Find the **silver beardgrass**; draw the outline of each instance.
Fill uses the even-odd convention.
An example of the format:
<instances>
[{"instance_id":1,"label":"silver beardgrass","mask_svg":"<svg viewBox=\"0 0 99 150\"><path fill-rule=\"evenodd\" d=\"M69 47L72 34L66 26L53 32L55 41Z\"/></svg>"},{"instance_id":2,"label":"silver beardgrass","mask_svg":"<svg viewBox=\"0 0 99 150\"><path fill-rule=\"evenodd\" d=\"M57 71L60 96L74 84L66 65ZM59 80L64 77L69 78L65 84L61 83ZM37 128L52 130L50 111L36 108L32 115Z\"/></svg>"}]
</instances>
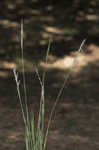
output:
<instances>
[{"instance_id":1,"label":"silver beardgrass","mask_svg":"<svg viewBox=\"0 0 99 150\"><path fill-rule=\"evenodd\" d=\"M45 135L44 134L44 123L45 105L45 98L44 94L45 90L44 89L45 82L46 70L43 74L42 80L39 74L38 70L36 67L36 72L41 88L40 106L38 118L38 123L36 128L35 125L34 114L32 111L32 117L29 117L29 109L27 103L28 100L27 95L26 85L25 74L24 57L24 52L23 54L24 46L24 39L23 20L21 20L21 48L22 64L22 68L23 84L24 88L25 104L25 108L22 102L22 100L20 90L20 82L18 78L18 72L14 68L13 71L17 88L17 91L20 103L22 114L25 125L25 136L26 142L25 140L26 146L26 150L45 150L46 148L46 144L47 144L49 128L51 123L52 117L55 110L56 106L63 91L69 77L71 72L69 72L65 78L61 88L57 96L54 104L51 111L48 123L47 129ZM48 46L46 57L46 64L48 60L49 50L50 52L51 39L50 40ZM83 46L86 40L87 39L84 39L81 44L79 50L78 48L78 53L81 52ZM71 67L72 68L77 65L76 64L77 56L75 56L74 59L73 63Z\"/></svg>"},{"instance_id":2,"label":"silver beardgrass","mask_svg":"<svg viewBox=\"0 0 99 150\"><path fill-rule=\"evenodd\" d=\"M54 104L51 111L48 123L48 125L45 137L44 148L45 149L47 141L48 137L47 139L48 135L49 129L51 122L53 114L55 110L57 104L62 93L64 89L68 79L70 76L71 72L69 72L65 78L61 88L60 88L59 92L57 96ZM86 40L87 39L84 39L81 44L79 50L78 48L78 52L79 54L82 50L82 48ZM77 56L77 54L74 58L73 63L71 67L71 69L76 66Z\"/></svg>"}]
</instances>

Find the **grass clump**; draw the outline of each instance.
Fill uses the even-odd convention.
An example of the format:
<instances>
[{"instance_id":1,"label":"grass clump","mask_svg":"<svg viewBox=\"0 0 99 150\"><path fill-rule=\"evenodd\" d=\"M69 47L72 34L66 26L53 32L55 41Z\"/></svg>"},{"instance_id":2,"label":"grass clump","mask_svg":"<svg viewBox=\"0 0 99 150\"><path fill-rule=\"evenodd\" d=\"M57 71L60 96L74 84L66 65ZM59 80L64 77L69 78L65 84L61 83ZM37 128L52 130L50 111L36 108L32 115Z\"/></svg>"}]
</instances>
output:
<instances>
[{"instance_id":1,"label":"grass clump","mask_svg":"<svg viewBox=\"0 0 99 150\"><path fill-rule=\"evenodd\" d=\"M23 19L21 22L21 46L22 64L23 68L22 72L23 76L24 96L25 96L24 103L21 101L23 101L21 96L20 89L20 80L18 78L18 72L14 68L13 71L16 83L18 96L19 98L22 114L25 126L25 138L26 150L45 150L46 148L46 144L47 142L49 129L51 121L53 114L54 111L59 99L60 95L61 95L67 81L69 76L70 76L70 72L68 73L60 90L58 94L55 102L51 111L48 123L47 129L44 135L44 121L45 105L44 88L44 84L46 73L46 72L43 73L43 77L41 78L39 74L38 69L36 69L36 73L39 81L40 83L41 89L40 106L38 118L38 122L36 127L35 125L34 114L32 110L32 116L31 118L29 107L28 109L27 100L28 102L26 87L25 75L24 62L23 47L24 43L23 38ZM49 53L51 40L50 39L46 56L46 64L47 62L47 61ZM86 40L84 40L81 45L78 51L79 52L80 52L85 41ZM76 58L78 57L75 57L74 60L72 67L74 67L76 63Z\"/></svg>"}]
</instances>

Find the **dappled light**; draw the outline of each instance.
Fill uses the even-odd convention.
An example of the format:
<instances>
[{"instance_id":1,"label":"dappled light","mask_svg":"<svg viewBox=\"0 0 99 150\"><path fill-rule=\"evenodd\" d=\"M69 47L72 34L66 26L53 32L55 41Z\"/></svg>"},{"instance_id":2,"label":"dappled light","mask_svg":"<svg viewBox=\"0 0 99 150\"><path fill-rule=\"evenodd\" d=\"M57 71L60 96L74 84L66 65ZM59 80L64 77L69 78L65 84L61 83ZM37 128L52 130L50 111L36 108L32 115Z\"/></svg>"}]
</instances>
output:
<instances>
[{"instance_id":1,"label":"dappled light","mask_svg":"<svg viewBox=\"0 0 99 150\"><path fill-rule=\"evenodd\" d=\"M99 60L99 53L98 55L99 48L97 46L93 45L89 45L87 49L87 50L85 49L83 49L83 52L78 54L76 53L78 52L72 52L70 56L64 56L64 57L60 59L55 57L54 59L54 57L50 55L48 59L48 63L46 64L44 61L40 62L40 66L45 69L49 70L53 69L64 70L64 71L68 69L75 73L76 72L77 74L77 72L79 73L82 69L83 67L88 65L89 63L93 63L98 60ZM76 63L74 67L73 68L73 63L76 56ZM88 51L89 55L86 54L86 50L87 52Z\"/></svg>"},{"instance_id":2,"label":"dappled light","mask_svg":"<svg viewBox=\"0 0 99 150\"><path fill-rule=\"evenodd\" d=\"M35 120L37 125L37 120L40 100L41 96L41 88L40 81L41 80L45 71L44 95L45 93L45 128L46 128L51 110L60 91L66 79L66 83L63 90L60 95L58 103L53 114L52 120L49 132L47 150L98 150L99 148L99 97L99 7L98 0L70 0L62 0L60 1L56 0L52 1L36 0L30 0L26 1L22 0L8 0L0 2L0 74L0 146L2 150L8 149L19 150L25 150L24 135L24 127L20 107L20 103L18 99L16 86L13 71L13 69L16 69L23 103L25 98L24 92L23 75L23 70L25 74L27 97L28 97L27 103L30 112L32 109L35 115L36 113ZM23 18L23 39L24 37L23 46L23 61L22 59L21 38L21 22ZM46 60L46 55L51 38L50 48L47 63ZM86 39L81 51L79 54L78 50L81 44L84 39ZM75 65L73 67L73 64L76 57ZM24 62L24 70L23 68L22 62Z\"/></svg>"},{"instance_id":3,"label":"dappled light","mask_svg":"<svg viewBox=\"0 0 99 150\"><path fill-rule=\"evenodd\" d=\"M99 32L98 28L98 24L99 20L97 8L97 1L95 0L96 1L91 0L90 2L86 1L86 2L81 0L75 1L57 1L59 2L53 1L36 1L38 0L25 2L22 0L15 1L5 1L1 3L1 12L0 27L2 40L0 42L0 47L4 52L3 54L0 52L1 57L7 58L15 57L13 58L20 56L20 21L22 17L24 20L24 49L25 53L29 55L29 57L33 56L34 55L39 55L39 51L43 57L43 54L44 56L48 43L49 37L53 35L53 41L54 49L50 52L53 54L60 57L65 55L65 52L67 53L73 51L75 51L78 46L83 38L88 38L88 45L92 42L97 45L98 45L98 41L94 39L97 38ZM64 51L64 49L68 50ZM3 32L3 37L2 35Z\"/></svg>"},{"instance_id":4,"label":"dappled light","mask_svg":"<svg viewBox=\"0 0 99 150\"><path fill-rule=\"evenodd\" d=\"M73 56L65 56L64 58L58 59L60 58L55 59L55 61L48 63L47 64L43 62L40 63L40 66L46 69L50 69L49 70L53 69L64 70L64 72L67 68L68 69L70 70L71 68L73 72L73 68L72 68L74 59ZM80 56L78 56L79 61L79 63L77 59L77 63L76 67L78 67L79 64L81 66L79 67L84 66L82 65L86 63L83 61L84 57L83 58Z\"/></svg>"},{"instance_id":5,"label":"dappled light","mask_svg":"<svg viewBox=\"0 0 99 150\"><path fill-rule=\"evenodd\" d=\"M19 25L15 22L11 22L10 20L4 19L6 20L0 20L0 25L4 27L5 28L13 27L12 28L14 27L17 28L18 26Z\"/></svg>"},{"instance_id":6,"label":"dappled light","mask_svg":"<svg viewBox=\"0 0 99 150\"><path fill-rule=\"evenodd\" d=\"M12 62L6 61L0 61L0 77L3 78L7 78L11 76L10 70L13 70L11 69L16 68L16 64Z\"/></svg>"},{"instance_id":7,"label":"dappled light","mask_svg":"<svg viewBox=\"0 0 99 150\"><path fill-rule=\"evenodd\" d=\"M7 78L9 75L9 73L4 71L0 71L0 77Z\"/></svg>"},{"instance_id":8,"label":"dappled light","mask_svg":"<svg viewBox=\"0 0 99 150\"><path fill-rule=\"evenodd\" d=\"M4 62L0 62L0 69L11 69L16 68L16 64L11 62L5 61Z\"/></svg>"}]
</instances>

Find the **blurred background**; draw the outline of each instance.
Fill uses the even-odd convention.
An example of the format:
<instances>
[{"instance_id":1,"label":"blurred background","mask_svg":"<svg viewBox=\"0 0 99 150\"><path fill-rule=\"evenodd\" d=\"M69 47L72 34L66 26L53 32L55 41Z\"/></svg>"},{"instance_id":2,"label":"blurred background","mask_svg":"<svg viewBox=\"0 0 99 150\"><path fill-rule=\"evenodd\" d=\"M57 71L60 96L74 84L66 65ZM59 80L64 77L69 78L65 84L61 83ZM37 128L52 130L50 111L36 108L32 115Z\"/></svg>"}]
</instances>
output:
<instances>
[{"instance_id":1,"label":"blurred background","mask_svg":"<svg viewBox=\"0 0 99 150\"><path fill-rule=\"evenodd\" d=\"M22 97L24 99L23 83L22 76L21 41L21 21L23 18L24 26L24 60L26 81L28 101L29 107L33 108L36 114L39 108L40 92L40 85L35 72L35 68L37 68L41 77L43 71L46 71L45 87L46 107L46 115L45 120L48 121L48 116L58 93L63 84L64 80L69 72L70 76L62 94L56 109L49 136L48 145L47 149L78 150L94 150L99 150L99 143L98 141L99 137L98 132L99 123L98 118L99 114L99 110L98 106L99 102L99 0L27 0L1 0L0 3L0 121L0 144L3 150L9 149L12 150L21 149L21 150L25 149L24 138L24 126L21 115L19 102L17 94L16 85L13 73L13 68L16 68L19 73L20 85ZM47 65L45 62L46 53L48 46L50 39L51 41ZM77 52L84 38L86 40L81 53L77 54ZM77 56L76 64L74 68L72 68L73 60Z\"/></svg>"}]
</instances>

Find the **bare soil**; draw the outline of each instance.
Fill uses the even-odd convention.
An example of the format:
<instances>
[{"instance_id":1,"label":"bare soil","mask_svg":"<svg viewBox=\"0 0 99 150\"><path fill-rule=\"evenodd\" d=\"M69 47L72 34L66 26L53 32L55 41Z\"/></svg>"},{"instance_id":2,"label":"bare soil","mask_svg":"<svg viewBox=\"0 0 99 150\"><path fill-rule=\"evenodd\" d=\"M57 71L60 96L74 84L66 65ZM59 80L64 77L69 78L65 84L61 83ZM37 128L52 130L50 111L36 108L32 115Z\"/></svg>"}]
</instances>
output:
<instances>
[{"instance_id":1,"label":"bare soil","mask_svg":"<svg viewBox=\"0 0 99 150\"><path fill-rule=\"evenodd\" d=\"M94 150L99 150L99 83L98 85L99 77L99 52L98 54L99 49L96 45L91 45L86 49L92 53L90 54L83 54L85 53L79 55L78 64L75 72L75 69L72 71L70 79L68 80L67 87L65 87L64 91L61 96L58 104L53 115L53 117L49 133L47 148L48 150L52 149L53 150ZM16 87L12 71L9 67L7 71L9 74L8 78L1 73L0 84L1 93L0 96L0 150L25 150L24 133L24 125L22 117L18 98L17 96ZM62 58L60 63L60 65L53 69L53 64L56 62L49 63L50 67L48 68L47 77L45 85L46 108L45 121L45 127L49 117L50 111L55 101L56 96L64 80L64 76L67 72L65 74L66 67L60 69ZM26 75L28 90L29 103L29 107L33 109L36 116L35 120L37 120L37 114L39 109L40 89L39 82L36 78L35 74L27 73ZM79 59L83 57L83 55L85 60ZM43 68L49 67L43 65ZM52 64L52 70L50 69ZM21 76L19 73L19 79ZM61 66L63 67L63 62ZM6 68L7 70L7 66L5 64ZM76 70L78 66L78 71ZM58 57L57 60L58 63ZM84 60L84 64L83 63Z\"/></svg>"}]
</instances>

